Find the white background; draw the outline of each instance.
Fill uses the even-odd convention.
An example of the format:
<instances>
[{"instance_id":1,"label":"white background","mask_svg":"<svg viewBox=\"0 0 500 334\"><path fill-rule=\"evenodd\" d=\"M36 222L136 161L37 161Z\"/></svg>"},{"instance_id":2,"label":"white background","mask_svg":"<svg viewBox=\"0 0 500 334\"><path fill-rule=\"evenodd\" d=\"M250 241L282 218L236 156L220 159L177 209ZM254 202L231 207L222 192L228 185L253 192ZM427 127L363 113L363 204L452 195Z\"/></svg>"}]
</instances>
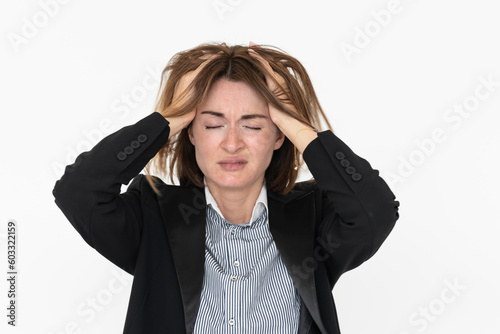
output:
<instances>
[{"instance_id":1,"label":"white background","mask_svg":"<svg viewBox=\"0 0 500 334\"><path fill-rule=\"evenodd\" d=\"M499 208L500 78L500 24L498 6L490 0L319 1L208 0L186 1L19 1L10 0L0 3L1 41L1 113L0 130L1 142L0 260L3 278L7 276L6 236L7 220L14 219L18 225L18 271L17 328L7 326L7 281L0 279L1 333L122 333L132 278L104 259L84 242L53 202L52 189L66 164L73 162L76 154L91 147L99 138L152 112L160 71L174 53L208 42L235 44L258 43L276 45L300 60L306 67L337 135L384 175L401 203L401 218L381 250L363 266L343 276L333 291L343 333L412 334L416 333L491 334L500 332ZM454 105L465 105L462 116L453 111ZM493 83L485 87L484 79ZM130 106L124 101L130 95Z\"/></svg>"}]
</instances>

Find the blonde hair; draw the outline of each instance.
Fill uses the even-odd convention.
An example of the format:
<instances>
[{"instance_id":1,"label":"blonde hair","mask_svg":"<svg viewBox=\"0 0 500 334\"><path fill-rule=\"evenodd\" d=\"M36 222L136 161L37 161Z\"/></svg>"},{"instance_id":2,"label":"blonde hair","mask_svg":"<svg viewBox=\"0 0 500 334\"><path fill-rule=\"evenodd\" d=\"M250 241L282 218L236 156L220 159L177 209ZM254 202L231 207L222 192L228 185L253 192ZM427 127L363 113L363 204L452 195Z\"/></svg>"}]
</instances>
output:
<instances>
[{"instance_id":1,"label":"blonde hair","mask_svg":"<svg viewBox=\"0 0 500 334\"><path fill-rule=\"evenodd\" d=\"M322 120L331 131L331 127L320 105L307 72L299 61L282 51L272 46L251 47L269 63L273 70L284 79L287 89L286 93L281 86L274 93L269 90L264 74L265 70L258 60L249 55L247 46L229 46L223 44L206 44L175 54L162 72L161 84L154 110L166 117L184 115L194 110L203 102L214 82L223 78L228 80L245 82L251 86L263 99L276 108L309 126L320 129ZM203 175L196 162L195 149L189 140L187 127L169 139L146 167L147 178L152 187L156 190L150 171L166 176L168 167L171 182L174 182L174 170L181 185L192 185L203 188ZM294 187L298 171L295 167L300 159L300 153L290 141L286 138L282 146L274 151L272 159L265 173L266 188L277 193L287 193ZM184 105L173 108L172 101L176 85L182 76L195 69L204 61L201 56L221 52L222 54L216 57L201 70L191 85L193 91L192 98ZM298 112L287 109L281 102L279 97L283 98L284 94L289 98L284 103L291 103Z\"/></svg>"}]
</instances>

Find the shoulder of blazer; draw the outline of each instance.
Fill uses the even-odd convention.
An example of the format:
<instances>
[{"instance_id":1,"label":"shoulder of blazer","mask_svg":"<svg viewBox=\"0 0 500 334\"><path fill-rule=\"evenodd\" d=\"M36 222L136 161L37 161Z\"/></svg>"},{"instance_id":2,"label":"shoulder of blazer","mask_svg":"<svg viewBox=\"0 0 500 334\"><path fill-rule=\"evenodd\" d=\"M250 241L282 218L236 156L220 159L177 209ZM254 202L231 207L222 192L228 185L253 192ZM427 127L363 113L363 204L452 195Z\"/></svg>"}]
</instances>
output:
<instances>
[{"instance_id":1,"label":"shoulder of blazer","mask_svg":"<svg viewBox=\"0 0 500 334\"><path fill-rule=\"evenodd\" d=\"M171 198L176 198L186 196L190 198L193 196L193 189L203 190L192 186L171 185L166 183L160 178L156 176L151 175L152 182L158 191L160 193L156 193L147 179L146 175L140 174L133 179L128 187L128 191L139 191L141 194L142 200L146 202L152 200L156 201L160 198L163 202Z\"/></svg>"}]
</instances>

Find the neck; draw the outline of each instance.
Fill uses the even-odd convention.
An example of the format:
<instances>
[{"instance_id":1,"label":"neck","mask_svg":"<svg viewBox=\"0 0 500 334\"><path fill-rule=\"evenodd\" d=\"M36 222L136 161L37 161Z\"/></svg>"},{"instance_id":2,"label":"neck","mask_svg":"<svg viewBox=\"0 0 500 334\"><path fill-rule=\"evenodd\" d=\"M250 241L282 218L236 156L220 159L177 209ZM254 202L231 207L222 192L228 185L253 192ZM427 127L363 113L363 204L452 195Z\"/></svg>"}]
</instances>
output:
<instances>
[{"instance_id":1,"label":"neck","mask_svg":"<svg viewBox=\"0 0 500 334\"><path fill-rule=\"evenodd\" d=\"M262 188L262 184L254 186L250 189L223 189L207 184L207 185L219 208L224 218L233 224L243 224L250 221L255 204Z\"/></svg>"}]
</instances>

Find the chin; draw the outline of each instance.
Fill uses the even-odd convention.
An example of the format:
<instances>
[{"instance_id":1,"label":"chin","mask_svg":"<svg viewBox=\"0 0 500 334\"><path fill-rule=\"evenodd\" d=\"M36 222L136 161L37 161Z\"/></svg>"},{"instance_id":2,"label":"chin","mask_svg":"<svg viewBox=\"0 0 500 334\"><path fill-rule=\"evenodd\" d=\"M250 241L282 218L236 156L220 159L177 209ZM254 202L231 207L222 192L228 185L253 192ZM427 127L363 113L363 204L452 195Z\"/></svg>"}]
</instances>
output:
<instances>
[{"instance_id":1,"label":"chin","mask_svg":"<svg viewBox=\"0 0 500 334\"><path fill-rule=\"evenodd\" d=\"M213 184L218 187L222 188L233 189L239 189L247 187L249 187L254 181L250 179L242 177L237 177L230 175L222 175L214 179L212 179L212 184Z\"/></svg>"},{"instance_id":2,"label":"chin","mask_svg":"<svg viewBox=\"0 0 500 334\"><path fill-rule=\"evenodd\" d=\"M243 188L249 184L245 182L233 181L222 181L220 182L215 182L215 183L218 187L230 189L236 189Z\"/></svg>"}]
</instances>

